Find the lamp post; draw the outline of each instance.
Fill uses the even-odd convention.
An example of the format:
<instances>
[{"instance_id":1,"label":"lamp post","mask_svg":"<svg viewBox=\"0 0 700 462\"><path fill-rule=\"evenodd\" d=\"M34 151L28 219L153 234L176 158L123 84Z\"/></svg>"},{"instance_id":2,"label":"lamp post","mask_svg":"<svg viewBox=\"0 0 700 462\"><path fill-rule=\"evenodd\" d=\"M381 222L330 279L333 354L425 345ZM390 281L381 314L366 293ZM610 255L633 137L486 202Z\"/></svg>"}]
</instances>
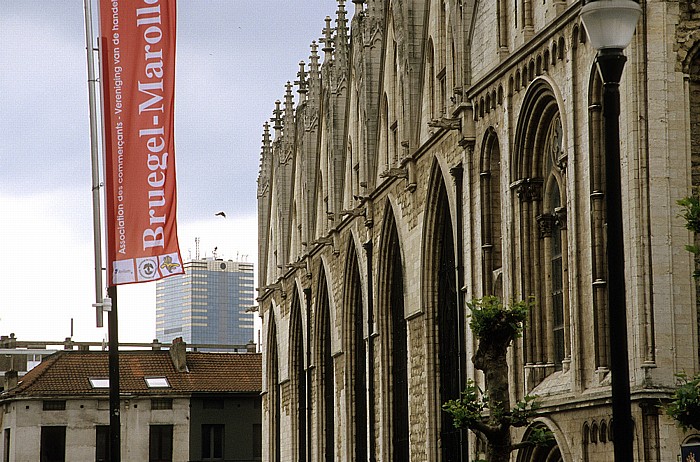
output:
<instances>
[{"instance_id":1,"label":"lamp post","mask_svg":"<svg viewBox=\"0 0 700 462\"><path fill-rule=\"evenodd\" d=\"M620 100L619 85L626 60L623 51L630 42L641 14L641 6L634 0L582 0L581 18L591 43L598 51L595 61L603 83L603 107L606 187L605 192L607 232L608 282L607 290L608 300L610 351L610 366L612 377L612 425L614 441L614 461L619 462L633 462L633 438L634 428L631 415L626 305L620 161L620 139L619 126Z\"/></svg>"}]
</instances>

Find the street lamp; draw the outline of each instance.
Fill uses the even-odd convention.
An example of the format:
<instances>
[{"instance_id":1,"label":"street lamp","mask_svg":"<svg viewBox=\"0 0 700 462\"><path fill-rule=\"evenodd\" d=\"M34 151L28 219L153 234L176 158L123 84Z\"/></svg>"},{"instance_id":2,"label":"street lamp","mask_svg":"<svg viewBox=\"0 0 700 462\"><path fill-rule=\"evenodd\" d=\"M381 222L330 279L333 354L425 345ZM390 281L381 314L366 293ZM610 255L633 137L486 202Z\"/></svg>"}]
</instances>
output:
<instances>
[{"instance_id":1,"label":"street lamp","mask_svg":"<svg viewBox=\"0 0 700 462\"><path fill-rule=\"evenodd\" d=\"M614 458L616 462L633 462L633 438L634 428L632 420L629 375L626 304L620 161L620 142L619 123L620 103L619 84L626 58L623 52L630 42L642 11L638 3L631 0L584 0L580 15L592 46L598 50L595 61L603 83L603 107L606 187L605 191L607 232L608 284L607 290L608 300L610 351L610 366L612 378L612 397Z\"/></svg>"}]
</instances>

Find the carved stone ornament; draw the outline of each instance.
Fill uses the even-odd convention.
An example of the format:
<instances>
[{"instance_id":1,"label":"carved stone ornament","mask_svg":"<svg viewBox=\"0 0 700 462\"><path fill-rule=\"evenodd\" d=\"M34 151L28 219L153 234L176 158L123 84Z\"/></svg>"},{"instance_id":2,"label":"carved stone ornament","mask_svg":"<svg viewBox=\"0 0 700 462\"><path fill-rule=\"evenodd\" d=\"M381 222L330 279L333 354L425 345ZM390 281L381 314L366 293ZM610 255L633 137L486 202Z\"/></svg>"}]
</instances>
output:
<instances>
[{"instance_id":1,"label":"carved stone ornament","mask_svg":"<svg viewBox=\"0 0 700 462\"><path fill-rule=\"evenodd\" d=\"M554 215L556 219L556 224L559 228L563 230L567 228L567 211L566 207L557 207L554 211Z\"/></svg>"},{"instance_id":2,"label":"carved stone ornament","mask_svg":"<svg viewBox=\"0 0 700 462\"><path fill-rule=\"evenodd\" d=\"M450 130L461 130L461 118L452 118L442 117L438 119L432 119L428 124L429 127L445 129Z\"/></svg>"},{"instance_id":3,"label":"carved stone ornament","mask_svg":"<svg viewBox=\"0 0 700 462\"><path fill-rule=\"evenodd\" d=\"M519 180L515 185L516 194L517 194L521 202L530 202L542 200L543 179L524 178L526 179Z\"/></svg>"},{"instance_id":4,"label":"carved stone ornament","mask_svg":"<svg viewBox=\"0 0 700 462\"><path fill-rule=\"evenodd\" d=\"M537 216L537 221L540 231L540 238L547 238L552 236L552 233L556 223L556 217L551 214L544 214Z\"/></svg>"}]
</instances>

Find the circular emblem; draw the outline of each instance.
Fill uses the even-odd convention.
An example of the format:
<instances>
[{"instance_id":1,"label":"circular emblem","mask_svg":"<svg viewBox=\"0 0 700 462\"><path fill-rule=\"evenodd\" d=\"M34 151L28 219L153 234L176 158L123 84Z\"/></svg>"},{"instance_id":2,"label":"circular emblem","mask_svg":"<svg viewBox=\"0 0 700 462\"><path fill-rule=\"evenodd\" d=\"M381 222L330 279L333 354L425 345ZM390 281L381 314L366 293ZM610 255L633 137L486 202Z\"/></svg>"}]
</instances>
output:
<instances>
[{"instance_id":1,"label":"circular emblem","mask_svg":"<svg viewBox=\"0 0 700 462\"><path fill-rule=\"evenodd\" d=\"M150 260L144 260L139 263L138 271L141 277L145 279L151 279L154 277L156 270L156 265L154 261Z\"/></svg>"}]
</instances>

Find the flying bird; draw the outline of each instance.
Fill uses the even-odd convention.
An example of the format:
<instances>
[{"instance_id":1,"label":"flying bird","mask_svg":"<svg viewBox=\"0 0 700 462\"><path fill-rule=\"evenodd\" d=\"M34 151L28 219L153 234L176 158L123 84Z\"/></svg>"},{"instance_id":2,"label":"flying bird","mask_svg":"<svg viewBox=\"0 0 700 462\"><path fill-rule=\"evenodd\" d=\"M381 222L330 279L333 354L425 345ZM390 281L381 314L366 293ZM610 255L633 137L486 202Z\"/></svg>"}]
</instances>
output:
<instances>
[{"instance_id":1,"label":"flying bird","mask_svg":"<svg viewBox=\"0 0 700 462\"><path fill-rule=\"evenodd\" d=\"M217 213L216 212L215 216L222 216L222 217L226 218L226 216L225 212L221 211Z\"/></svg>"}]
</instances>

